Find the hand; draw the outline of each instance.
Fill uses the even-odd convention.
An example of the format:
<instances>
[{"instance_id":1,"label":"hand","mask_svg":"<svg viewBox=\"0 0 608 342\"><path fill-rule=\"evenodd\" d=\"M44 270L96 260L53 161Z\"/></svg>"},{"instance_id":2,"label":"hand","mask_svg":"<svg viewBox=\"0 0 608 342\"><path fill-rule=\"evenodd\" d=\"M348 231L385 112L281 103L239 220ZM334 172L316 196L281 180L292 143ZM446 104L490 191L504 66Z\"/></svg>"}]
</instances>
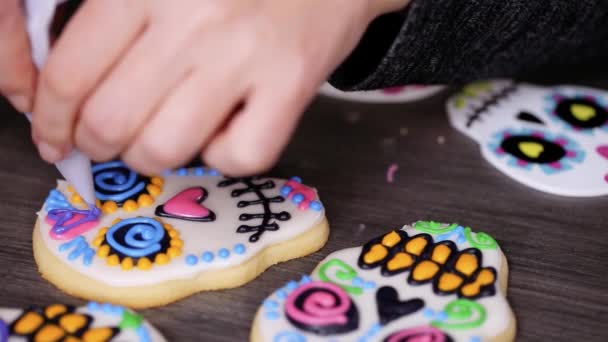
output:
<instances>
[{"instance_id":1,"label":"hand","mask_svg":"<svg viewBox=\"0 0 608 342\"><path fill-rule=\"evenodd\" d=\"M88 0L79 10L55 45L41 74L34 108L33 133L42 157L51 163L60 160L74 145L95 160L104 161L120 155L133 169L150 175L184 163L200 152L206 163L229 175L242 175L260 172L272 165L286 144L303 110L328 74L353 49L370 21L379 14L405 4L406 0L229 0L216 1L184 0L177 2L162 0L134 1L124 0Z\"/></svg>"},{"instance_id":2,"label":"hand","mask_svg":"<svg viewBox=\"0 0 608 342\"><path fill-rule=\"evenodd\" d=\"M34 93L35 85L36 70L31 59L31 55L28 36L25 27L25 22L22 8L20 6L21 1L17 0L2 0L0 3L0 94L5 95L14 107L20 111L25 112L30 111Z\"/></svg>"}]
</instances>

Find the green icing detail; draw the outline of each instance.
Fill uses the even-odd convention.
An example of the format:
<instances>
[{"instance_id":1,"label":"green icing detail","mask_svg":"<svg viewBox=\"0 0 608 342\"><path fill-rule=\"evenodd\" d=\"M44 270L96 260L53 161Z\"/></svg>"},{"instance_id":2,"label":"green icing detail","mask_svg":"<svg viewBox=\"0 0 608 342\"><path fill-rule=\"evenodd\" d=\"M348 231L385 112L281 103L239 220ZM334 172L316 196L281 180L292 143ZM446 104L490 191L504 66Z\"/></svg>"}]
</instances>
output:
<instances>
[{"instance_id":1,"label":"green icing detail","mask_svg":"<svg viewBox=\"0 0 608 342\"><path fill-rule=\"evenodd\" d=\"M419 231L435 235L436 234L440 234L449 232L457 228L459 224L452 224L444 228L441 223L433 221L419 221L414 224L414 228Z\"/></svg>"},{"instance_id":2,"label":"green icing detail","mask_svg":"<svg viewBox=\"0 0 608 342\"><path fill-rule=\"evenodd\" d=\"M120 329L137 329L141 324L143 320L143 316L135 313L130 312L129 310L125 310L123 313L122 319L119 325Z\"/></svg>"},{"instance_id":3,"label":"green icing detail","mask_svg":"<svg viewBox=\"0 0 608 342\"><path fill-rule=\"evenodd\" d=\"M465 227L464 232L466 239L472 246L481 250L484 249L497 249L498 245L497 241L488 234L483 232L473 234L470 227Z\"/></svg>"},{"instance_id":4,"label":"green icing detail","mask_svg":"<svg viewBox=\"0 0 608 342\"><path fill-rule=\"evenodd\" d=\"M445 306L444 310L447 315L447 319L440 321L432 321L431 325L437 328L458 330L463 329L472 329L481 326L486 320L486 310L482 305L473 301L465 299L458 299L449 303Z\"/></svg>"},{"instance_id":5,"label":"green icing detail","mask_svg":"<svg viewBox=\"0 0 608 342\"><path fill-rule=\"evenodd\" d=\"M454 98L454 106L458 109L462 109L466 104L467 100L477 97L482 92L487 91L491 89L491 83L484 81L470 84L464 87L461 92L457 94Z\"/></svg>"},{"instance_id":6,"label":"green icing detail","mask_svg":"<svg viewBox=\"0 0 608 342\"><path fill-rule=\"evenodd\" d=\"M318 274L319 274L319 278L323 281L333 283L339 286L347 292L354 295L359 295L363 293L363 289L359 287L352 286L341 284L340 280L343 281L347 281L351 280L357 276L357 272L350 266L342 261L338 259L332 259L320 266ZM328 268L336 267L339 269L335 273L336 280L327 275Z\"/></svg>"}]
</instances>

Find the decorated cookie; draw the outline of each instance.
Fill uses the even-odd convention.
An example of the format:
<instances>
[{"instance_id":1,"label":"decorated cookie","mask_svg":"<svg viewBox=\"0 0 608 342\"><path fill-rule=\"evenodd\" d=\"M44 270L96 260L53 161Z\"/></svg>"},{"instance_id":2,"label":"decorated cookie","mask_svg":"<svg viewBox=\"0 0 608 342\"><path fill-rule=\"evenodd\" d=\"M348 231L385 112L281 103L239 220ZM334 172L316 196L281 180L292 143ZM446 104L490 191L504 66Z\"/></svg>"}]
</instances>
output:
<instances>
[{"instance_id":1,"label":"decorated cookie","mask_svg":"<svg viewBox=\"0 0 608 342\"><path fill-rule=\"evenodd\" d=\"M116 303L137 308L163 305L200 291L236 287L253 279L271 265L312 253L324 245L328 236L328 226L323 207L314 189L305 185L296 177L286 180L266 178L224 178L217 171L204 168L181 169L158 177L145 177L130 170L120 161L93 165L97 206L88 211L79 195L65 182L60 181L57 188L51 191L38 217L33 237L35 257L42 275L65 292L86 299Z\"/></svg>"},{"instance_id":2,"label":"decorated cookie","mask_svg":"<svg viewBox=\"0 0 608 342\"><path fill-rule=\"evenodd\" d=\"M380 103L389 103L410 102L424 99L434 95L439 92L445 87L441 86L430 86L416 85L388 88L379 90L367 91L344 92L337 89L326 83L320 89L320 94L330 97L357 102Z\"/></svg>"},{"instance_id":3,"label":"decorated cookie","mask_svg":"<svg viewBox=\"0 0 608 342\"><path fill-rule=\"evenodd\" d=\"M31 306L25 309L0 308L0 341L5 342L19 341L48 342L60 341L69 342L107 342L111 341L130 342L162 342L166 339L140 315L120 306L91 302L83 307L77 307L61 304L55 304L44 306Z\"/></svg>"},{"instance_id":4,"label":"decorated cookie","mask_svg":"<svg viewBox=\"0 0 608 342\"><path fill-rule=\"evenodd\" d=\"M251 336L253 342L269 341L278 342L330 341L343 342L349 341L416 342L422 341L437 342L459 341L468 342L493 341L513 341L515 333L515 319L506 299L507 275L507 262L495 239L483 232L475 233L470 228L459 225L420 221L399 230L390 231L369 241L361 247L351 248L332 253L318 265L311 275L288 283L273 293L264 301L255 318Z\"/></svg>"},{"instance_id":5,"label":"decorated cookie","mask_svg":"<svg viewBox=\"0 0 608 342\"><path fill-rule=\"evenodd\" d=\"M501 171L516 180L538 190L565 196L598 196L608 194L608 91L574 86L558 86L549 88L503 80L476 83L468 86L449 100L447 106L449 118L453 126L479 143L483 157Z\"/></svg>"}]
</instances>

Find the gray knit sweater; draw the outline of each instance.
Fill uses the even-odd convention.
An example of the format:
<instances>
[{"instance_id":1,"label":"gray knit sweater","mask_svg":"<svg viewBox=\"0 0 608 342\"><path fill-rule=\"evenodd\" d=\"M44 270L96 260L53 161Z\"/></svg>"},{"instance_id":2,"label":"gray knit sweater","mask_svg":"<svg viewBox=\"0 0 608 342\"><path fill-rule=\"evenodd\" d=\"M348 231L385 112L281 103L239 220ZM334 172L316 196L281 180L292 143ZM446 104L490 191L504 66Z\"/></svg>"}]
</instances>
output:
<instances>
[{"instance_id":1,"label":"gray knit sweater","mask_svg":"<svg viewBox=\"0 0 608 342\"><path fill-rule=\"evenodd\" d=\"M344 90L361 90L408 84L459 83L490 77L524 77L541 73L552 74L571 71L591 65L608 69L608 0L414 0L407 8L399 12L381 16L372 23L358 46L347 60L335 71L330 80L333 85Z\"/></svg>"}]
</instances>

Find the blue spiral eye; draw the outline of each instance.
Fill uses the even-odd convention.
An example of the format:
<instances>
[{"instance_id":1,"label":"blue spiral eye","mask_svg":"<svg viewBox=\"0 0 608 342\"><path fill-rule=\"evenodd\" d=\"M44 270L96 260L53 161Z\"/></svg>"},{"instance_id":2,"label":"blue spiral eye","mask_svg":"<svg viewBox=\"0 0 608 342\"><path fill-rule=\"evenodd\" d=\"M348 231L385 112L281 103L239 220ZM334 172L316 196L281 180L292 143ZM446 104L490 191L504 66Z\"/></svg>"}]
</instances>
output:
<instances>
[{"instance_id":1,"label":"blue spiral eye","mask_svg":"<svg viewBox=\"0 0 608 342\"><path fill-rule=\"evenodd\" d=\"M138 174L130 169L121 161L114 161L105 163L97 164L92 167L96 198L103 202L108 201L112 201L120 206L128 200L136 200L142 194L146 193L146 188L150 183L150 178Z\"/></svg>"}]
</instances>

